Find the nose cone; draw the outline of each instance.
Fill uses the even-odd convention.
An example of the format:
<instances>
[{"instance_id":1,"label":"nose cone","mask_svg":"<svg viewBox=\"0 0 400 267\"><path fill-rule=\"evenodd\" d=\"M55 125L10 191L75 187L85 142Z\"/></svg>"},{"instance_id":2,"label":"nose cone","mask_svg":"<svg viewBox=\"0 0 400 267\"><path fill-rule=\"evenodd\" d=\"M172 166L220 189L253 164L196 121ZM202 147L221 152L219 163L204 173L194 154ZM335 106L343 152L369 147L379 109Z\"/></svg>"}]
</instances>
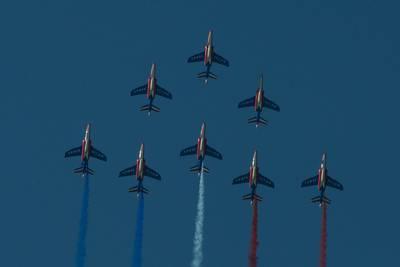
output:
<instances>
[{"instance_id":1,"label":"nose cone","mask_svg":"<svg viewBox=\"0 0 400 267\"><path fill-rule=\"evenodd\" d=\"M201 128L201 130L200 135L203 136L205 135L205 129L206 125L205 122L203 122Z\"/></svg>"},{"instance_id":2,"label":"nose cone","mask_svg":"<svg viewBox=\"0 0 400 267\"><path fill-rule=\"evenodd\" d=\"M144 156L144 144L142 143L140 147L139 156L139 158L143 158Z\"/></svg>"},{"instance_id":3,"label":"nose cone","mask_svg":"<svg viewBox=\"0 0 400 267\"><path fill-rule=\"evenodd\" d=\"M208 35L208 42L207 40L208 44L210 44L212 43L212 35L213 31L211 30L209 30Z\"/></svg>"},{"instance_id":4,"label":"nose cone","mask_svg":"<svg viewBox=\"0 0 400 267\"><path fill-rule=\"evenodd\" d=\"M85 134L88 135L89 135L90 131L91 125L89 122L86 126Z\"/></svg>"},{"instance_id":5,"label":"nose cone","mask_svg":"<svg viewBox=\"0 0 400 267\"><path fill-rule=\"evenodd\" d=\"M156 64L154 63L152 63L150 76L153 77L155 77L156 73Z\"/></svg>"},{"instance_id":6,"label":"nose cone","mask_svg":"<svg viewBox=\"0 0 400 267\"><path fill-rule=\"evenodd\" d=\"M252 165L255 166L256 166L257 162L257 150L255 150L253 156L252 161Z\"/></svg>"},{"instance_id":7,"label":"nose cone","mask_svg":"<svg viewBox=\"0 0 400 267\"><path fill-rule=\"evenodd\" d=\"M322 162L325 163L326 161L326 153L323 153L322 158Z\"/></svg>"},{"instance_id":8,"label":"nose cone","mask_svg":"<svg viewBox=\"0 0 400 267\"><path fill-rule=\"evenodd\" d=\"M263 89L263 74L261 73L259 77L259 89Z\"/></svg>"}]
</instances>

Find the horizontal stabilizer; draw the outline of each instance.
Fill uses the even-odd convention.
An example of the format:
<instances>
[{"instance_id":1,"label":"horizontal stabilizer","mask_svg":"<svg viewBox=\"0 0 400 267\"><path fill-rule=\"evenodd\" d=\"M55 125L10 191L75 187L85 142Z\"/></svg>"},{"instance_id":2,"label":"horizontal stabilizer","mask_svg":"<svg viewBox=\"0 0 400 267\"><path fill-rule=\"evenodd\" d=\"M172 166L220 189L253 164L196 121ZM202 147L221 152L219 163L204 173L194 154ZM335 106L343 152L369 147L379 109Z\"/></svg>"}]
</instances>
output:
<instances>
[{"instance_id":1,"label":"horizontal stabilizer","mask_svg":"<svg viewBox=\"0 0 400 267\"><path fill-rule=\"evenodd\" d=\"M318 203L322 204L323 203L330 204L331 202L332 201L328 198L324 196L325 197L317 196L315 197L314 197L310 200L314 203Z\"/></svg>"},{"instance_id":2,"label":"horizontal stabilizer","mask_svg":"<svg viewBox=\"0 0 400 267\"><path fill-rule=\"evenodd\" d=\"M87 167L88 168L80 167L75 169L74 168L74 173L82 173L82 175L88 174L93 175L94 175L94 171L91 169Z\"/></svg>"},{"instance_id":3,"label":"horizontal stabilizer","mask_svg":"<svg viewBox=\"0 0 400 267\"><path fill-rule=\"evenodd\" d=\"M268 123L268 121L261 117L252 117L248 119L248 123L250 124L251 123L261 124L267 125Z\"/></svg>"},{"instance_id":4,"label":"horizontal stabilizer","mask_svg":"<svg viewBox=\"0 0 400 267\"><path fill-rule=\"evenodd\" d=\"M213 73L209 72L202 72L198 74L197 73L197 78L207 78L205 79L211 78L216 80L217 79L217 75Z\"/></svg>"},{"instance_id":5,"label":"horizontal stabilizer","mask_svg":"<svg viewBox=\"0 0 400 267\"><path fill-rule=\"evenodd\" d=\"M191 171L189 172L194 172L201 173L201 172L205 173L209 173L209 169L208 168L204 166L202 168L200 165L196 165L194 166L189 169Z\"/></svg>"},{"instance_id":6,"label":"horizontal stabilizer","mask_svg":"<svg viewBox=\"0 0 400 267\"><path fill-rule=\"evenodd\" d=\"M140 111L146 111L150 112L152 111L156 112L160 112L160 108L157 107L153 105L145 105L141 107L140 106Z\"/></svg>"},{"instance_id":7,"label":"horizontal stabilizer","mask_svg":"<svg viewBox=\"0 0 400 267\"><path fill-rule=\"evenodd\" d=\"M250 200L254 201L252 200L262 201L262 197L256 194L250 194L252 193L248 194L242 196L242 200Z\"/></svg>"},{"instance_id":8,"label":"horizontal stabilizer","mask_svg":"<svg viewBox=\"0 0 400 267\"><path fill-rule=\"evenodd\" d=\"M129 187L128 192L136 192L140 193L141 192L147 194L149 193L149 190L143 187L142 187L135 186L130 188Z\"/></svg>"}]
</instances>

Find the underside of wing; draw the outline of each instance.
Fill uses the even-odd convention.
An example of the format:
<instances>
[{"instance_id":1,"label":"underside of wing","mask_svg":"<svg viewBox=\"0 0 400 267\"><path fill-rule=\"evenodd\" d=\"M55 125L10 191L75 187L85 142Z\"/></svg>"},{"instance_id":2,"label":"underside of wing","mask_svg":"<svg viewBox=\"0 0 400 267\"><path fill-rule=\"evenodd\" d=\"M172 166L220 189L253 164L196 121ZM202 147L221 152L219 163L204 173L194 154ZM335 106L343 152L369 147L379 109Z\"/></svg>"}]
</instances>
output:
<instances>
[{"instance_id":1,"label":"underside of wing","mask_svg":"<svg viewBox=\"0 0 400 267\"><path fill-rule=\"evenodd\" d=\"M259 178L258 183L259 183L266 186L273 188L275 187L273 181L264 176L260 174L259 175L258 180Z\"/></svg>"},{"instance_id":2,"label":"underside of wing","mask_svg":"<svg viewBox=\"0 0 400 267\"><path fill-rule=\"evenodd\" d=\"M91 156L98 159L103 161L107 161L107 157L101 152L92 146L90 150L90 156Z\"/></svg>"},{"instance_id":3,"label":"underside of wing","mask_svg":"<svg viewBox=\"0 0 400 267\"><path fill-rule=\"evenodd\" d=\"M217 63L228 67L229 65L229 61L224 58L216 53L214 51L213 55L212 60Z\"/></svg>"},{"instance_id":4,"label":"underside of wing","mask_svg":"<svg viewBox=\"0 0 400 267\"><path fill-rule=\"evenodd\" d=\"M180 156L193 155L197 153L197 145L193 145L195 146L191 146L182 150L180 154Z\"/></svg>"},{"instance_id":5,"label":"underside of wing","mask_svg":"<svg viewBox=\"0 0 400 267\"><path fill-rule=\"evenodd\" d=\"M127 168L123 170L119 173L119 177L130 176L136 175L136 165L135 164L134 166Z\"/></svg>"},{"instance_id":6,"label":"underside of wing","mask_svg":"<svg viewBox=\"0 0 400 267\"><path fill-rule=\"evenodd\" d=\"M157 87L156 94L163 97L170 99L172 99L172 94L160 86L158 84Z\"/></svg>"},{"instance_id":7,"label":"underside of wing","mask_svg":"<svg viewBox=\"0 0 400 267\"><path fill-rule=\"evenodd\" d=\"M247 183L249 180L249 173L247 173L245 174L240 176L234 179L233 180L232 184L236 184Z\"/></svg>"},{"instance_id":8,"label":"underside of wing","mask_svg":"<svg viewBox=\"0 0 400 267\"><path fill-rule=\"evenodd\" d=\"M254 106L255 97L251 97L251 98L246 99L240 102L239 101L238 108L249 107Z\"/></svg>"},{"instance_id":9,"label":"underside of wing","mask_svg":"<svg viewBox=\"0 0 400 267\"><path fill-rule=\"evenodd\" d=\"M339 182L332 178L328 176L327 181L327 186L335 188L342 191L343 189L343 185Z\"/></svg>"},{"instance_id":10,"label":"underside of wing","mask_svg":"<svg viewBox=\"0 0 400 267\"><path fill-rule=\"evenodd\" d=\"M161 177L159 173L158 173L154 170L146 166L144 171L144 175L158 180L161 180Z\"/></svg>"},{"instance_id":11,"label":"underside of wing","mask_svg":"<svg viewBox=\"0 0 400 267\"><path fill-rule=\"evenodd\" d=\"M190 63L195 62L199 62L204 60L204 52L202 52L197 54L196 54L188 58L187 62Z\"/></svg>"},{"instance_id":12,"label":"underside of wing","mask_svg":"<svg viewBox=\"0 0 400 267\"><path fill-rule=\"evenodd\" d=\"M130 94L132 96L144 94L148 93L147 92L147 84L146 84L144 85L143 85L132 90Z\"/></svg>"},{"instance_id":13,"label":"underside of wing","mask_svg":"<svg viewBox=\"0 0 400 267\"><path fill-rule=\"evenodd\" d=\"M265 97L264 98L264 107L267 107L268 108L279 112L280 111L280 107L277 104Z\"/></svg>"},{"instance_id":14,"label":"underside of wing","mask_svg":"<svg viewBox=\"0 0 400 267\"><path fill-rule=\"evenodd\" d=\"M315 176L307 179L302 182L301 187L313 186L318 185L318 175Z\"/></svg>"},{"instance_id":15,"label":"underside of wing","mask_svg":"<svg viewBox=\"0 0 400 267\"><path fill-rule=\"evenodd\" d=\"M75 148L74 148L70 150L65 153L65 157L67 157L80 156L82 152L82 146L80 146Z\"/></svg>"},{"instance_id":16,"label":"underside of wing","mask_svg":"<svg viewBox=\"0 0 400 267\"><path fill-rule=\"evenodd\" d=\"M205 154L210 156L221 160L223 159L222 154L215 149L207 145L206 144L206 149Z\"/></svg>"}]
</instances>

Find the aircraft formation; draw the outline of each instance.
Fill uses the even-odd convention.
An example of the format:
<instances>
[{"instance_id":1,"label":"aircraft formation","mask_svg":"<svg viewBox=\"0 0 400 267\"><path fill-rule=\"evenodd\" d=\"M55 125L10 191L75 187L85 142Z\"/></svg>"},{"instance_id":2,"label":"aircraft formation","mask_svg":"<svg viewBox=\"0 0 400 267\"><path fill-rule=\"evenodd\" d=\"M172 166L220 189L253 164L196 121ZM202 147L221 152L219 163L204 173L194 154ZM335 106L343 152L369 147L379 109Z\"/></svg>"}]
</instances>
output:
<instances>
[{"instance_id":1,"label":"aircraft formation","mask_svg":"<svg viewBox=\"0 0 400 267\"><path fill-rule=\"evenodd\" d=\"M232 185L243 184L248 183L250 192L242 196L242 200L249 200L253 206L255 202L263 200L256 192L258 184L272 188L276 188L274 182L261 173L258 163L258 151L254 150L249 169L249 171L237 177L232 180ZM180 156L196 155L197 164L189 168L189 171L199 175L203 173L209 173L209 169L204 164L204 160L206 156L212 157L216 159L222 160L223 156L218 150L210 146L206 137L206 124L204 121L201 126L200 133L195 144L184 149L180 152ZM263 76L262 73L259 77L259 85L255 93L255 95L238 103L238 108L253 107L256 115L248 119L248 124L254 124L257 128L261 125L268 125L268 121L261 116L265 108L278 112L280 111L280 106L265 96ZM327 154L323 153L321 163L316 175L305 180L301 183L301 187L316 186L319 192L318 196L312 198L311 201L320 205L332 203L326 195L326 188L331 187L339 190L343 190L343 185L339 182L328 175L327 164ZM156 64L152 63L150 73L147 83L131 90L130 96L146 95L149 104L144 105L139 108L140 111L146 111L150 117L151 112L160 112L160 108L154 104L156 96L158 96L172 100L172 94L166 89L158 84L156 76ZM90 137L91 125L87 124L81 146L76 147L65 152L65 157L81 156L81 166L73 170L83 176L95 174L93 170L89 168L89 159L92 157L106 162L108 157L99 150L93 147L91 138ZM190 56L187 61L188 63L203 62L205 69L206 70L197 74L197 78L204 79L205 84L211 79L217 80L217 75L210 71L213 63L229 67L229 61L222 56L216 53L213 44L213 32L209 30L207 41L204 47L204 51ZM119 177L131 176L135 176L137 181L137 185L129 188L129 192L148 194L149 190L143 186L145 176L161 181L161 176L159 173L148 166L144 156L144 145L142 142L135 165L127 168L119 172Z\"/></svg>"}]
</instances>

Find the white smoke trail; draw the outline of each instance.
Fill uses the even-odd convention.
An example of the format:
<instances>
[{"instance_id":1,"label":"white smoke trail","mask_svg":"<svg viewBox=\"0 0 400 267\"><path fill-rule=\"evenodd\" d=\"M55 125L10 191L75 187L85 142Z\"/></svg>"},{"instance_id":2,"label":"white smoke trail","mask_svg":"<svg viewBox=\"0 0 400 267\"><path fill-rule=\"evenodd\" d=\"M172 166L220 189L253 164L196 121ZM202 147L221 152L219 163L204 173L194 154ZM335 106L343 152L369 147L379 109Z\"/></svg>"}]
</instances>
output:
<instances>
[{"instance_id":1,"label":"white smoke trail","mask_svg":"<svg viewBox=\"0 0 400 267\"><path fill-rule=\"evenodd\" d=\"M197 212L195 224L195 232L193 242L193 259L191 265L193 267L200 267L203 259L203 252L202 248L203 238L203 233L204 211L204 176L202 171L200 175L199 188L199 193L198 197Z\"/></svg>"}]
</instances>

